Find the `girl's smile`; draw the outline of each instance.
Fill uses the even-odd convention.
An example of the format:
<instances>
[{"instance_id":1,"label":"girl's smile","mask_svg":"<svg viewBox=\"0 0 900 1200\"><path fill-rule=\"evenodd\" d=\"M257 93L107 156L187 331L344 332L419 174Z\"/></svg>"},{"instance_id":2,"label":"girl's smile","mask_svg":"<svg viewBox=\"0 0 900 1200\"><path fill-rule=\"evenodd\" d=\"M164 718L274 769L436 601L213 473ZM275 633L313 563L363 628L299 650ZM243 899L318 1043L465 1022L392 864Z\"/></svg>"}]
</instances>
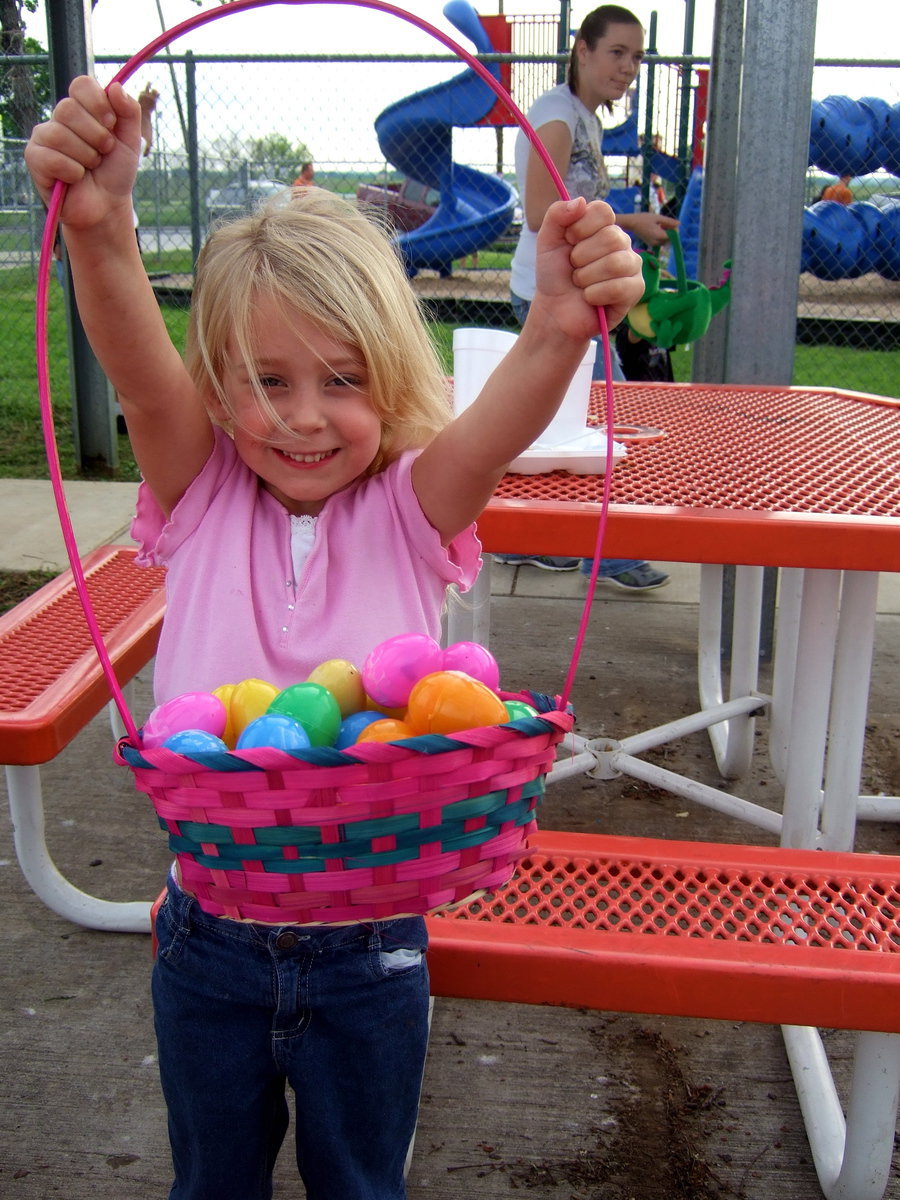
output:
<instances>
[{"instance_id":1,"label":"girl's smile","mask_svg":"<svg viewBox=\"0 0 900 1200\"><path fill-rule=\"evenodd\" d=\"M274 298L262 296L258 299L252 333L252 362L247 362L236 344L230 340L224 379L228 413L218 414L229 420L236 446L243 460L257 473L266 488L294 515L317 515L328 497L364 474L376 456L381 442L381 422L370 401L367 366L357 348L334 338L307 319L286 311Z\"/></svg>"}]
</instances>

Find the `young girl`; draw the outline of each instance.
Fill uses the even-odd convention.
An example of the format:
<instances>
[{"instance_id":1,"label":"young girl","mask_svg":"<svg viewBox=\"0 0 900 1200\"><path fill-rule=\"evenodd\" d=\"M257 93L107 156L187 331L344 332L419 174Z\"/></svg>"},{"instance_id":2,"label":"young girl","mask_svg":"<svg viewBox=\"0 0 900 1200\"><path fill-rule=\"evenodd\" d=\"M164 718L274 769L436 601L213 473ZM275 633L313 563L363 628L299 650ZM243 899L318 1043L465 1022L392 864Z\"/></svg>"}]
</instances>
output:
<instances>
[{"instance_id":1,"label":"young girl","mask_svg":"<svg viewBox=\"0 0 900 1200\"><path fill-rule=\"evenodd\" d=\"M29 142L25 158L45 201L58 178L69 185L61 217L81 315L92 344L119 397L143 478L134 530L145 560L168 566L168 608L156 665L155 700L255 675L286 686L330 656L360 661L377 642L402 631L437 634L447 585L471 586L480 564L473 523L508 465L549 423L596 327L595 305L605 305L613 326L642 294L640 263L606 206L578 200L551 205L539 239L536 294L522 336L469 410L451 421L444 382L401 265L385 235L351 207L315 189L221 229L210 238L198 264L186 365L169 340L134 240L130 199L140 146L140 107L116 85L107 93L83 76ZM172 1200L264 1200L272 1195L272 1167L287 1128L286 1080L296 1094L296 1157L309 1200L400 1200L405 1194L402 1167L415 1124L426 1046L428 986L422 918L336 926L269 926L213 917L172 878L159 919L153 990L160 1063L175 1169Z\"/></svg>"}]
</instances>

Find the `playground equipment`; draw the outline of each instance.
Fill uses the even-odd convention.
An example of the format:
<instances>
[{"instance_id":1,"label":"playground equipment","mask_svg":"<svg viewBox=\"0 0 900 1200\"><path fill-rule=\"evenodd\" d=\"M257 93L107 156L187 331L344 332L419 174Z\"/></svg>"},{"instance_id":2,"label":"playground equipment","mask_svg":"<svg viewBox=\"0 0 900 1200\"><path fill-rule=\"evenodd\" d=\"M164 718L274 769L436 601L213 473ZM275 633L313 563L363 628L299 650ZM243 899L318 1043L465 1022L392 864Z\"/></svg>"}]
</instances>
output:
<instances>
[{"instance_id":1,"label":"playground equipment","mask_svg":"<svg viewBox=\"0 0 900 1200\"><path fill-rule=\"evenodd\" d=\"M873 271L890 280L900 280L900 199L887 198L880 204L860 200L845 206L834 201L819 201L804 209L801 270L827 280L854 278ZM884 100L870 97L855 101L845 96L831 96L812 104L809 164L832 174L858 176L883 168L896 175L900 174L900 102L891 106ZM700 167L693 172L680 213L680 231L688 276L696 276L703 173Z\"/></svg>"},{"instance_id":2,"label":"playground equipment","mask_svg":"<svg viewBox=\"0 0 900 1200\"><path fill-rule=\"evenodd\" d=\"M876 171L882 167L896 175L900 175L900 102L893 105L878 97L865 97L855 101L846 96L834 95L812 102L809 164L836 176L846 175L859 176Z\"/></svg>"},{"instance_id":3,"label":"playground equipment","mask_svg":"<svg viewBox=\"0 0 900 1200\"><path fill-rule=\"evenodd\" d=\"M470 68L448 81L413 94L387 107L376 120L375 129L382 152L398 171L440 191L440 203L431 218L415 230L396 235L410 275L425 267L449 276L454 260L485 248L505 232L512 220L517 197L515 189L500 177L452 161L452 128L481 125L496 103L496 95ZM473 43L478 53L494 53L494 46L478 15L465 0L453 0L442 10L449 21ZM501 68L493 63L487 68L499 81Z\"/></svg>"},{"instance_id":4,"label":"playground equipment","mask_svg":"<svg viewBox=\"0 0 900 1200\"><path fill-rule=\"evenodd\" d=\"M499 176L452 162L452 128L492 125L514 126L517 122L482 79L470 68L448 81L413 94L390 105L376 119L375 128L382 154L400 173L439 191L441 201L431 218L416 229L397 233L396 240L411 274L425 267L449 276L453 261L488 247L509 228L517 199L515 189ZM509 28L504 17L480 17L466 0L450 0L443 11L446 18L473 43L479 54L502 53L510 51ZM636 105L626 121L603 132L603 149L606 154L635 157L641 154ZM612 191L608 202L619 212L634 212L639 206L640 188L632 187ZM676 158L654 150L649 168L664 179L677 180L680 163ZM485 64L493 76L502 81L503 65Z\"/></svg>"}]
</instances>

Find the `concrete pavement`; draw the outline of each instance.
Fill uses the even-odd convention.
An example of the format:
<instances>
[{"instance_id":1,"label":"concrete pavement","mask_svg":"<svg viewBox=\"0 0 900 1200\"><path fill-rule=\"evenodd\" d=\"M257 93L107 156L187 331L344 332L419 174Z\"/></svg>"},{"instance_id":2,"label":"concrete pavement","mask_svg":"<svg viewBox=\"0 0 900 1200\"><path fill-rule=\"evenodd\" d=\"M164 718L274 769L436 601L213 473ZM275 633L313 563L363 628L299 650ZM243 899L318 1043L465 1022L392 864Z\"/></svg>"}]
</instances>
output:
<instances>
[{"instance_id":1,"label":"concrete pavement","mask_svg":"<svg viewBox=\"0 0 900 1200\"><path fill-rule=\"evenodd\" d=\"M409 1181L409 1200L507 1200L513 1191L541 1200L819 1200L820 1194L779 1030L766 1026L438 999L436 1003L418 1134ZM161 1200L169 1192L170 1168L149 1001L150 939L129 934L104 934L73 926L46 908L25 882L13 851L9 814L0 797L0 1062L0 1195L11 1200ZM618 737L655 726L696 708L697 566L667 563L671 586L641 597L605 591L598 595L573 696L581 730ZM109 729L102 715L42 772L49 851L65 877L87 892L112 900L148 900L158 893L170 856L147 803L111 759ZM498 567L493 570L492 643L504 680L554 693L561 685L581 610L584 582L578 575ZM769 835L625 777L603 782L582 775L550 787L540 817L547 828L717 841L765 841ZM900 575L883 580L869 708L863 791L895 790L900 774L900 717L896 682L900 666ZM49 485L0 480L0 569L62 568L66 562ZM79 483L66 485L80 549L125 539L135 497L133 484ZM666 766L714 786L722 786L705 734L670 743L658 753ZM758 804L778 807L780 790L764 756L766 721L760 718L754 767L733 790ZM838 1086L845 1092L852 1066L852 1034L825 1032ZM897 853L897 826L867 821L859 830L859 849ZM299 1200L303 1194L286 1145L276 1170L276 1197ZM136 715L150 711L150 668L138 674L131 704ZM900 1200L900 1151L884 1198Z\"/></svg>"}]
</instances>

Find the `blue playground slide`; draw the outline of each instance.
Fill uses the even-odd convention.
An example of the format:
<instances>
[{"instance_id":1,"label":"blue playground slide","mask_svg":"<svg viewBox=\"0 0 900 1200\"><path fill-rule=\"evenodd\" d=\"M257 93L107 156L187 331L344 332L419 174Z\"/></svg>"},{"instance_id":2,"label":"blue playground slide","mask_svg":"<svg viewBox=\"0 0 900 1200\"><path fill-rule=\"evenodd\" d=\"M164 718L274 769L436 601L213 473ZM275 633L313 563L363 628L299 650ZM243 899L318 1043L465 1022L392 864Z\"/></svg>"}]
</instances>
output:
<instances>
[{"instance_id":1,"label":"blue playground slide","mask_svg":"<svg viewBox=\"0 0 900 1200\"><path fill-rule=\"evenodd\" d=\"M387 107L374 122L382 155L402 174L438 190L441 198L438 208L427 222L411 232L397 234L396 240L411 275L421 268L437 269L444 276L451 274L452 261L490 246L510 226L518 196L503 178L452 162L452 129L474 126L489 113L497 97L475 72L468 69L450 80L406 97ZM477 53L491 53L495 49L479 18L467 0L450 0L443 11L447 19L473 44ZM604 131L603 149L609 154L639 154L636 110L622 125ZM678 160L657 152L651 165L654 172L669 180L677 178ZM633 211L637 201L632 188L608 197L616 210ZM489 64L488 69L499 79L499 67Z\"/></svg>"},{"instance_id":2,"label":"blue playground slide","mask_svg":"<svg viewBox=\"0 0 900 1200\"><path fill-rule=\"evenodd\" d=\"M496 95L474 71L468 68L448 81L403 98L386 108L375 121L375 130L383 156L401 173L440 191L440 204L428 221L417 229L396 236L410 274L427 267L449 276L453 261L487 247L506 231L512 220L517 197L515 190L501 177L452 162L452 129L476 125L492 109ZM475 47L477 53L491 53L494 49L474 9L464 0L451 0L443 10L446 17ZM489 68L499 79L499 67L493 64Z\"/></svg>"}]
</instances>

